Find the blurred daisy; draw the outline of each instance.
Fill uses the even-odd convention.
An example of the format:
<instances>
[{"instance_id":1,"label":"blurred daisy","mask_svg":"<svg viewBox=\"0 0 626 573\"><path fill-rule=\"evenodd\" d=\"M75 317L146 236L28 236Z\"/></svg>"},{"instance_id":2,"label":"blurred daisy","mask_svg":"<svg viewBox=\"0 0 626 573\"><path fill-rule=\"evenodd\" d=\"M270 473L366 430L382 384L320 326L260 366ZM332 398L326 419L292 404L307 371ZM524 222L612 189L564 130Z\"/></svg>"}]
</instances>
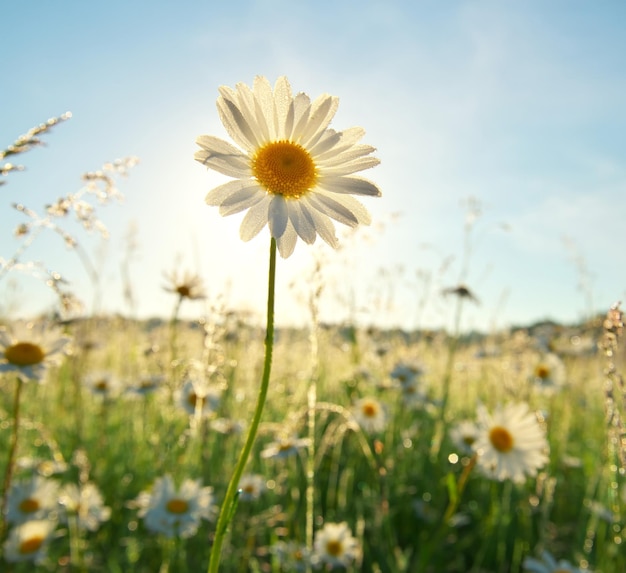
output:
<instances>
[{"instance_id":1,"label":"blurred daisy","mask_svg":"<svg viewBox=\"0 0 626 573\"><path fill-rule=\"evenodd\" d=\"M379 401L371 397L366 397L358 400L352 408L352 413L355 419L364 432L369 433L375 433L383 431L386 427L387 419L384 407Z\"/></svg>"},{"instance_id":2,"label":"blurred daisy","mask_svg":"<svg viewBox=\"0 0 626 573\"><path fill-rule=\"evenodd\" d=\"M136 500L140 508L138 514L144 521L146 527L153 532L162 534L169 538L177 536L185 538L195 534L202 519L211 519L214 513L213 502L213 489L209 487L201 487L201 480L185 479L178 491L171 476L166 475L156 479L151 491L141 493Z\"/></svg>"},{"instance_id":3,"label":"blurred daisy","mask_svg":"<svg viewBox=\"0 0 626 573\"><path fill-rule=\"evenodd\" d=\"M476 423L468 420L464 420L454 425L450 430L450 438L455 446L463 453L468 454L473 454L473 446L479 434L479 429Z\"/></svg>"},{"instance_id":4,"label":"blurred daisy","mask_svg":"<svg viewBox=\"0 0 626 573\"><path fill-rule=\"evenodd\" d=\"M478 455L477 463L490 478L501 481L509 479L519 483L523 482L527 476L535 476L538 470L548 462L549 447L545 434L534 413L529 411L527 403L519 403L497 408L493 415L489 414L483 406L479 404L478 417L479 433L473 445L473 449Z\"/></svg>"},{"instance_id":5,"label":"blurred daisy","mask_svg":"<svg viewBox=\"0 0 626 573\"><path fill-rule=\"evenodd\" d=\"M567 560L560 560L557 562L555 558L547 551L543 551L540 560L535 559L530 557L526 557L523 563L524 570L529 573L582 573L582 570L572 565Z\"/></svg>"},{"instance_id":6,"label":"blurred daisy","mask_svg":"<svg viewBox=\"0 0 626 573\"><path fill-rule=\"evenodd\" d=\"M7 507L7 522L17 524L32 520L46 519L57 507L59 487L58 483L54 480L37 475L29 479L14 482L9 491Z\"/></svg>"},{"instance_id":7,"label":"blurred daisy","mask_svg":"<svg viewBox=\"0 0 626 573\"><path fill-rule=\"evenodd\" d=\"M221 392L217 389L208 387L204 384L193 379L186 380L178 394L178 404L191 416L198 414L202 416L207 416L215 412L219 407L221 396Z\"/></svg>"},{"instance_id":8,"label":"blurred daisy","mask_svg":"<svg viewBox=\"0 0 626 573\"><path fill-rule=\"evenodd\" d=\"M8 562L29 561L38 563L44 560L47 555L47 549L56 525L54 521L48 520L32 520L12 528L7 539L3 545L4 551L4 557Z\"/></svg>"},{"instance_id":9,"label":"blurred daisy","mask_svg":"<svg viewBox=\"0 0 626 573\"><path fill-rule=\"evenodd\" d=\"M221 434L225 435L238 434L242 432L244 428L243 422L226 418L217 418L212 420L210 425L213 430Z\"/></svg>"},{"instance_id":10,"label":"blurred daisy","mask_svg":"<svg viewBox=\"0 0 626 573\"><path fill-rule=\"evenodd\" d=\"M89 391L94 395L106 399L112 398L118 395L122 389L122 384L120 380L110 372L95 372L85 375L84 384Z\"/></svg>"},{"instance_id":11,"label":"blurred daisy","mask_svg":"<svg viewBox=\"0 0 626 573\"><path fill-rule=\"evenodd\" d=\"M409 385L413 385L419 382L423 376L425 370L420 366L414 363L402 362L397 362L390 374L392 379L402 386Z\"/></svg>"},{"instance_id":12,"label":"blurred daisy","mask_svg":"<svg viewBox=\"0 0 626 573\"><path fill-rule=\"evenodd\" d=\"M282 570L289 572L294 572L306 571L311 562L309 550L306 547L306 545L292 541L280 541L271 546L271 551L276 557L280 565Z\"/></svg>"},{"instance_id":13,"label":"blurred daisy","mask_svg":"<svg viewBox=\"0 0 626 573\"><path fill-rule=\"evenodd\" d=\"M27 457L20 457L16 462L16 467L21 470L30 470L31 472L35 472L44 477L48 477L66 472L69 466L63 459L52 460L32 457L25 456Z\"/></svg>"},{"instance_id":14,"label":"blurred daisy","mask_svg":"<svg viewBox=\"0 0 626 573\"><path fill-rule=\"evenodd\" d=\"M18 324L11 332L0 329L0 372L13 372L19 375L22 379L43 381L48 368L59 363L68 344L70 339L64 336L55 328L47 328L43 325L36 326Z\"/></svg>"},{"instance_id":15,"label":"blurred daisy","mask_svg":"<svg viewBox=\"0 0 626 573\"><path fill-rule=\"evenodd\" d=\"M110 518L111 513L111 509L104 505L102 496L96 485L88 481L80 487L74 483L66 484L62 489L59 498L59 502L64 508L66 513L65 517L72 514L77 516L79 527L84 530L93 531L97 531L102 523Z\"/></svg>"},{"instance_id":16,"label":"blurred daisy","mask_svg":"<svg viewBox=\"0 0 626 573\"><path fill-rule=\"evenodd\" d=\"M352 536L351 531L346 522L340 523L326 523L323 528L317 532L315 536L313 557L315 561L333 566L335 565L346 566L350 564L359 554L359 542Z\"/></svg>"},{"instance_id":17,"label":"blurred daisy","mask_svg":"<svg viewBox=\"0 0 626 573\"><path fill-rule=\"evenodd\" d=\"M542 356L539 361L535 364L530 377L532 382L539 388L544 390L553 391L559 390L564 386L566 377L565 365L558 355L551 353L547 353Z\"/></svg>"},{"instance_id":18,"label":"blurred daisy","mask_svg":"<svg viewBox=\"0 0 626 573\"><path fill-rule=\"evenodd\" d=\"M129 386L127 391L132 395L139 396L145 396L153 393L159 390L163 387L165 380L165 376L161 375L145 375L140 378L139 383Z\"/></svg>"},{"instance_id":19,"label":"blurred daisy","mask_svg":"<svg viewBox=\"0 0 626 573\"><path fill-rule=\"evenodd\" d=\"M314 243L318 234L332 247L338 246L332 219L352 227L370 223L370 217L364 206L349 195L380 196L379 188L369 181L350 175L379 164L379 160L369 155L376 150L370 146L358 143L365 133L361 128L352 128L339 133L328 127L338 107L339 98L325 94L311 102L308 95L301 93L293 96L289 82L285 77L279 77L273 90L266 77L256 76L252 89L241 82L233 89L221 85L217 105L223 125L240 149L219 138L205 135L196 140L201 149L195 153L195 159L206 166L235 179L212 190L206 197L207 204L220 207L222 216L248 210L240 229L240 237L246 241L254 237L268 224L282 257L286 258L292 254L298 236L308 244Z\"/></svg>"},{"instance_id":20,"label":"blurred daisy","mask_svg":"<svg viewBox=\"0 0 626 573\"><path fill-rule=\"evenodd\" d=\"M268 445L261 453L261 458L268 458L283 459L297 454L299 450L309 445L309 440L305 438L297 438L289 436L283 436Z\"/></svg>"},{"instance_id":21,"label":"blurred daisy","mask_svg":"<svg viewBox=\"0 0 626 573\"><path fill-rule=\"evenodd\" d=\"M164 275L169 284L163 287L167 292L173 293L178 295L180 299L197 300L205 298L206 296L203 284L201 277L193 273L186 272L181 276L176 272L164 273Z\"/></svg>"},{"instance_id":22,"label":"blurred daisy","mask_svg":"<svg viewBox=\"0 0 626 573\"><path fill-rule=\"evenodd\" d=\"M239 499L243 501L253 501L258 499L266 489L266 480L262 475L256 474L247 474L242 476L239 485L240 494Z\"/></svg>"}]
</instances>

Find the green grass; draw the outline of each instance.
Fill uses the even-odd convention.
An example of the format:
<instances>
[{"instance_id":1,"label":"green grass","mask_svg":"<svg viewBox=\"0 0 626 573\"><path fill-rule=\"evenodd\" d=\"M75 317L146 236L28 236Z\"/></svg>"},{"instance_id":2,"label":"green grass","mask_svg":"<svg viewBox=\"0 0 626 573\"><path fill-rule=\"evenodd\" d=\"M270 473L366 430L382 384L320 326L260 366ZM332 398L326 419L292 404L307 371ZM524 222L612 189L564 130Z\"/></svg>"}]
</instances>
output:
<instances>
[{"instance_id":1,"label":"green grass","mask_svg":"<svg viewBox=\"0 0 626 573\"><path fill-rule=\"evenodd\" d=\"M308 332L282 330L277 333L269 395L260 432L246 471L264 475L270 486L258 501L239 503L224 546L221 572L282 571L270 548L280 539L306 540L307 449L288 459L265 459L259 454L279 430L289 429L302 438L307 435L307 392L313 376L317 382L317 401L314 452L314 522L316 530L325 522L347 522L362 546L362 557L347 570L369 572L517 573L527 555L537 556L541 549L597 572L614 573L626 571L623 524L625 506L617 457L609 445L605 408L605 358L600 354L564 356L568 382L562 391L550 397L530 386L526 375L536 355L531 342L504 335L497 341L498 356L476 358L477 344L460 344L454 355L449 401L443 422L437 404L447 372L449 342L443 334L432 339L394 332L360 331L352 339L336 328L321 328L318 334L318 359L313 362ZM180 386L186 361L201 358L216 368L215 378L225 389L217 416L249 422L263 363L263 332L242 325L228 334L219 328L210 353L204 347L204 330L179 323L176 363L172 364L167 327L149 331L141 324L111 319L101 324L91 320L66 327L80 345L44 386L29 382L23 388L18 457L61 458L70 465L67 472L54 476L61 484L87 478L98 486L113 514L99 529L74 540L74 555L67 526L60 524L44 564L0 562L1 571L203 572L207 570L215 522L204 521L197 534L188 539L167 540L147 530L132 502L159 477L169 472L178 482L190 477L213 487L217 505L221 501L243 440L243 434L218 434L205 420L191 429L189 416L173 402L172 391ZM473 467L450 523L442 519L457 491L460 476L470 460L456 451L446 432L452 423L475 416L477 399L490 408L499 403L526 401L545 416L551 460L537 478L520 485L489 480ZM111 369L131 383L147 372L166 375L165 389L137 400L121 396L104 403L81 384L86 374L99 369ZM397 389L389 388L391 369L402 360L417 360L426 367L425 382L432 404L421 408L407 407ZM360 396L375 396L386 405L389 420L385 431L373 437L361 432L345 413ZM13 376L4 375L0 387L0 472L4 475L12 424ZM601 506L614 512L612 523L596 511ZM355 374L360 368L368 369L370 380ZM98 344L85 351L85 340ZM143 352L158 343L157 352ZM28 474L22 470L14 479Z\"/></svg>"}]
</instances>

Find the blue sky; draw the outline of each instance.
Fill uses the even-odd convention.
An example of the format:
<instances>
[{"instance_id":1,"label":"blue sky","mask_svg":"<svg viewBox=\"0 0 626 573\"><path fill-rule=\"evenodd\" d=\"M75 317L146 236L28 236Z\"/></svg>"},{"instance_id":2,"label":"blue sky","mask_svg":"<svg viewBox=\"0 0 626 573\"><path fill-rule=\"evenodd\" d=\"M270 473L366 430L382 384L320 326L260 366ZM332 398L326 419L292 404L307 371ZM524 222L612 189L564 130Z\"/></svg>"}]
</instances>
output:
<instances>
[{"instance_id":1,"label":"blue sky","mask_svg":"<svg viewBox=\"0 0 626 573\"><path fill-rule=\"evenodd\" d=\"M366 129L365 142L375 146L382 164L365 174L381 186L383 197L365 200L374 224L345 237L340 250L299 243L293 256L279 262L277 312L279 322L307 323L306 305L312 269L319 260L324 288L319 304L322 318L404 326L451 326L453 304L439 292L464 280L480 300L480 305L466 305L463 327L487 329L549 318L572 322L626 297L626 259L620 233L626 211L626 35L626 3L581 1L312 1L48 2L13 2L3 8L0 144L4 147L39 122L70 110L74 117L45 136L46 145L19 158L27 171L10 174L1 190L0 257L9 258L18 246L12 230L23 219L9 207L15 201L36 209L82 187L80 175L118 157L137 155L141 162L119 185L126 202L97 208L111 235L106 246L68 221L66 228L74 233L100 269L103 309L126 313L120 267L124 259L129 229L134 228L138 247L129 267L139 316L169 315L175 301L163 289L163 272L178 267L201 274L212 301L264 315L266 288L268 234L243 244L238 237L239 216L223 218L203 201L207 191L226 179L194 162L195 138L201 134L226 135L214 107L219 84L251 83L255 75L288 76L294 90L338 95L341 103L332 125L338 131L358 124ZM92 287L78 257L53 234L42 234L23 259L41 261L70 280L77 295L91 305ZM13 273L0 282L2 309L19 317L51 305L54 297L39 281ZM481 214L473 225L466 259L465 206L471 196L481 204ZM202 315L205 306L193 302L184 310L190 316Z\"/></svg>"}]
</instances>

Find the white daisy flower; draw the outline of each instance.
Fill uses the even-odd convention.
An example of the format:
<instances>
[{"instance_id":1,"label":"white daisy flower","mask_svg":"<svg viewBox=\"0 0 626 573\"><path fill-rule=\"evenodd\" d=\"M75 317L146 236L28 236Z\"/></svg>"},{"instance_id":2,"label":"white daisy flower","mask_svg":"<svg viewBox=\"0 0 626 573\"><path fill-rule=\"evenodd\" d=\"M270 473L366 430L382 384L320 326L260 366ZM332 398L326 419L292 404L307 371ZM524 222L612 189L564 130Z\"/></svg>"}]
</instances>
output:
<instances>
[{"instance_id":1,"label":"white daisy flower","mask_svg":"<svg viewBox=\"0 0 626 573\"><path fill-rule=\"evenodd\" d=\"M112 398L120 394L123 388L121 380L109 372L104 371L100 372L94 372L87 374L84 380L84 384L93 395L106 399Z\"/></svg>"},{"instance_id":2,"label":"white daisy flower","mask_svg":"<svg viewBox=\"0 0 626 573\"><path fill-rule=\"evenodd\" d=\"M239 499L243 501L253 501L258 499L266 489L266 480L262 475L256 474L246 474L241 477L239 484L239 488L240 492Z\"/></svg>"},{"instance_id":3,"label":"white daisy flower","mask_svg":"<svg viewBox=\"0 0 626 573\"><path fill-rule=\"evenodd\" d=\"M476 423L468 420L464 420L454 425L450 430L450 438L455 446L463 453L468 454L473 454L473 446L479 434L480 430Z\"/></svg>"},{"instance_id":4,"label":"white daisy flower","mask_svg":"<svg viewBox=\"0 0 626 573\"><path fill-rule=\"evenodd\" d=\"M130 395L139 397L148 395L156 392L164 387L165 381L166 379L164 375L155 374L153 375L142 375L137 384L130 384L127 391Z\"/></svg>"},{"instance_id":5,"label":"white daisy flower","mask_svg":"<svg viewBox=\"0 0 626 573\"><path fill-rule=\"evenodd\" d=\"M137 497L137 502L140 507L138 514L143 519L146 526L149 530L170 537L179 536L183 538L189 537L195 534L202 519L211 519L214 513L213 502L213 487L201 487L201 480L185 479L178 491L171 476L166 475L156 479L151 491L142 493Z\"/></svg>"},{"instance_id":6,"label":"white daisy flower","mask_svg":"<svg viewBox=\"0 0 626 573\"><path fill-rule=\"evenodd\" d=\"M178 404L191 416L198 414L202 416L207 416L213 413L218 409L221 398L221 393L218 389L209 387L205 384L192 379L187 379L178 393Z\"/></svg>"},{"instance_id":7,"label":"white daisy flower","mask_svg":"<svg viewBox=\"0 0 626 573\"><path fill-rule=\"evenodd\" d=\"M47 555L47 548L56 526L55 522L50 520L32 520L12 528L7 539L3 545L4 551L4 558L9 562L30 561L38 563L44 560Z\"/></svg>"},{"instance_id":8,"label":"white daisy flower","mask_svg":"<svg viewBox=\"0 0 626 573\"><path fill-rule=\"evenodd\" d=\"M281 459L289 457L298 453L299 450L307 446L311 442L306 438L297 438L289 436L283 436L268 445L261 453L261 458L270 458Z\"/></svg>"},{"instance_id":9,"label":"white daisy flower","mask_svg":"<svg viewBox=\"0 0 626 573\"><path fill-rule=\"evenodd\" d=\"M13 483L9 491L6 517L8 522L17 524L32 520L38 520L47 518L57 508L59 487L57 482L42 476L37 475L31 478Z\"/></svg>"},{"instance_id":10,"label":"white daisy flower","mask_svg":"<svg viewBox=\"0 0 626 573\"><path fill-rule=\"evenodd\" d=\"M402 386L407 385L413 385L421 380L424 374L424 368L415 363L403 362L397 362L390 374L391 378Z\"/></svg>"},{"instance_id":11,"label":"white daisy flower","mask_svg":"<svg viewBox=\"0 0 626 573\"><path fill-rule=\"evenodd\" d=\"M281 571L294 572L306 571L311 563L311 558L310 553L305 544L300 543L293 541L279 541L271 546L270 550L276 557L281 567Z\"/></svg>"},{"instance_id":12,"label":"white daisy flower","mask_svg":"<svg viewBox=\"0 0 626 573\"><path fill-rule=\"evenodd\" d=\"M102 523L110 518L111 514L111 509L105 505L101 493L95 484L88 482L79 487L78 485L71 483L64 486L59 497L60 504L65 508L66 514L73 514L77 516L78 520L78 524L81 529L91 531L97 531Z\"/></svg>"},{"instance_id":13,"label":"white daisy flower","mask_svg":"<svg viewBox=\"0 0 626 573\"><path fill-rule=\"evenodd\" d=\"M532 372L530 376L531 381L540 389L548 391L558 391L565 385L566 375L565 365L559 356L553 353L547 353L542 356L535 364Z\"/></svg>"},{"instance_id":14,"label":"white daisy flower","mask_svg":"<svg viewBox=\"0 0 626 573\"><path fill-rule=\"evenodd\" d=\"M63 335L55 328L47 328L44 324L36 326L19 324L10 331L0 329L0 372L12 372L17 374L24 380L33 380L44 381L48 367L59 363L68 344L71 340Z\"/></svg>"},{"instance_id":15,"label":"white daisy flower","mask_svg":"<svg viewBox=\"0 0 626 573\"><path fill-rule=\"evenodd\" d=\"M561 560L557 561L549 552L543 550L540 561L530 557L526 557L523 563L524 570L529 573L583 573L582 570L574 566L565 560Z\"/></svg>"},{"instance_id":16,"label":"white daisy flower","mask_svg":"<svg viewBox=\"0 0 626 573\"><path fill-rule=\"evenodd\" d=\"M370 397L365 397L358 400L352 407L352 413L355 419L364 432L371 434L383 431L386 427L387 419L386 413L383 404L374 398Z\"/></svg>"},{"instance_id":17,"label":"white daisy flower","mask_svg":"<svg viewBox=\"0 0 626 573\"><path fill-rule=\"evenodd\" d=\"M314 561L319 562L333 566L333 565L348 566L359 554L360 548L358 540L352 536L351 531L346 522L339 523L326 523L323 528L316 533L314 542L313 555Z\"/></svg>"},{"instance_id":18,"label":"white daisy flower","mask_svg":"<svg viewBox=\"0 0 626 573\"><path fill-rule=\"evenodd\" d=\"M527 403L519 403L497 408L493 415L489 414L483 405L478 406L478 422L480 430L472 449L478 454L477 462L488 477L502 481L508 479L520 483L528 476L533 477L548 461L549 446L545 434L534 413L530 412Z\"/></svg>"},{"instance_id":19,"label":"white daisy flower","mask_svg":"<svg viewBox=\"0 0 626 573\"><path fill-rule=\"evenodd\" d=\"M285 77L279 77L273 90L266 77L257 76L252 88L240 82L234 89L221 85L217 105L221 120L232 139L240 148L216 137L204 135L197 138L197 143L202 149L196 152L195 159L208 167L235 179L212 190L206 197L207 204L220 207L220 215L228 215L248 210L239 230L244 242L254 237L268 224L282 258L292 255L298 236L308 244L314 243L318 234L332 247L338 246L332 219L352 227L370 223L370 217L364 206L349 195L380 196L379 188L369 181L351 174L376 166L380 160L369 155L375 151L373 147L358 143L365 133L360 127L338 132L328 127L338 107L339 98L325 94L312 101L304 92L293 96L289 82Z\"/></svg>"}]
</instances>

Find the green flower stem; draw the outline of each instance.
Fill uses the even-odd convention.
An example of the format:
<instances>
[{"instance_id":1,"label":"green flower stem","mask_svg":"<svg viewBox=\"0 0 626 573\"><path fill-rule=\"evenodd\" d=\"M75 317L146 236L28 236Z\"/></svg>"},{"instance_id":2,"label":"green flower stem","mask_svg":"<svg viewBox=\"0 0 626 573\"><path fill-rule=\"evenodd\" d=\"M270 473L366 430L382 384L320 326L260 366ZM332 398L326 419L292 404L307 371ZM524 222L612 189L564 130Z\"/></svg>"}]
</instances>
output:
<instances>
[{"instance_id":1,"label":"green flower stem","mask_svg":"<svg viewBox=\"0 0 626 573\"><path fill-rule=\"evenodd\" d=\"M4 516L6 512L8 500L8 495L12 480L18 442L18 434L20 422L20 400L23 384L21 376L17 376L16 383L16 388L14 396L13 413L13 431L9 447L7 464L5 470L2 498L0 502L0 517ZM0 520L0 542L3 540L7 532L7 527L6 520Z\"/></svg>"},{"instance_id":2,"label":"green flower stem","mask_svg":"<svg viewBox=\"0 0 626 573\"><path fill-rule=\"evenodd\" d=\"M253 445L260 422L269 386L272 359L274 336L274 313L276 261L276 240L272 237L270 245L270 252L267 309L267 315L265 345L265 356L263 374L253 418L250 425L245 443L241 451L222 504L216 528L216 534L211 552L208 573L217 573L219 569L221 550L227 528L233 516L237 499L238 486Z\"/></svg>"}]
</instances>

